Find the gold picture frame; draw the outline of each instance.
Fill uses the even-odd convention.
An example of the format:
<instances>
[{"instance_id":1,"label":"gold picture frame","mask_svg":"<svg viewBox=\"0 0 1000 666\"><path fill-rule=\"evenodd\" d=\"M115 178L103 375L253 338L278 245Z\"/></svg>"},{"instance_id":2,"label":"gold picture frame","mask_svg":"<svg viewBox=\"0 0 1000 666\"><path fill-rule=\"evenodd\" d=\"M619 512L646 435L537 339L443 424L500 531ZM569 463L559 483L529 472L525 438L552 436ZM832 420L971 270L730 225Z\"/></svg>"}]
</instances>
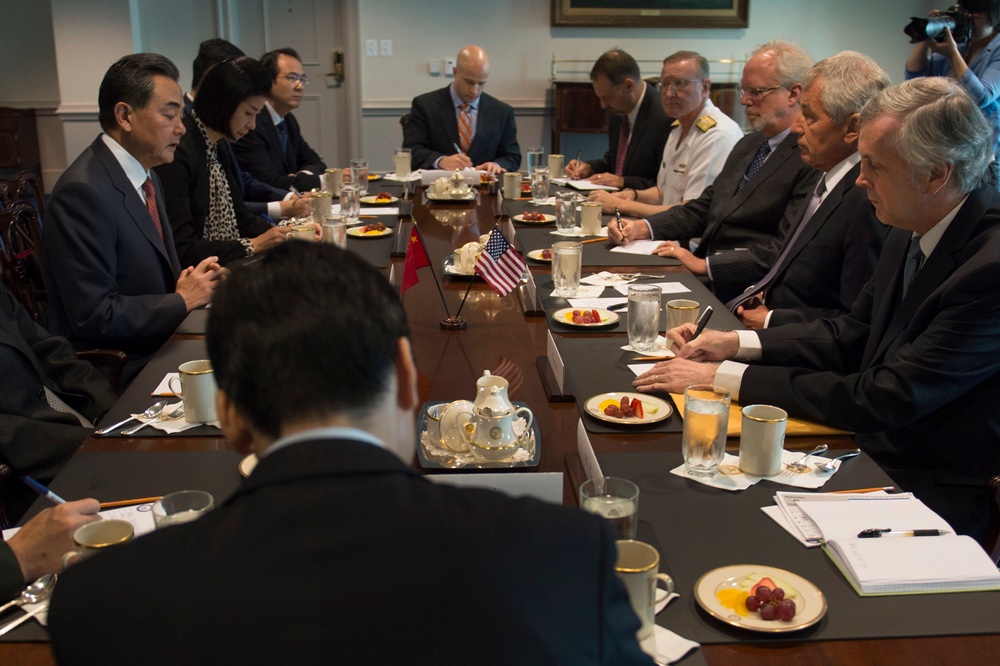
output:
<instances>
[{"instance_id":1,"label":"gold picture frame","mask_svg":"<svg viewBox=\"0 0 1000 666\"><path fill-rule=\"evenodd\" d=\"M748 27L748 0L552 0L552 26L617 27L743 28Z\"/></svg>"}]
</instances>

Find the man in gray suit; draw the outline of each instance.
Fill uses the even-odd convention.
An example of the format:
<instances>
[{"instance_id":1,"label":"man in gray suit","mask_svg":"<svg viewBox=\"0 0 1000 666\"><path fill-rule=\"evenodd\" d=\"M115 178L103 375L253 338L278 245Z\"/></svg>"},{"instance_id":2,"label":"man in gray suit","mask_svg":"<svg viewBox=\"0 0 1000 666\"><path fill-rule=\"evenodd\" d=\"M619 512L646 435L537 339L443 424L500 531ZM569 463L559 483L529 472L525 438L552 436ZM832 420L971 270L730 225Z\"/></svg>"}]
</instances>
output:
<instances>
[{"instance_id":1,"label":"man in gray suit","mask_svg":"<svg viewBox=\"0 0 1000 666\"><path fill-rule=\"evenodd\" d=\"M787 41L775 40L756 49L745 65L741 80L741 99L749 123L756 130L737 143L713 184L698 198L644 220L623 220L623 227L609 226L609 237L614 244L647 238L665 239L655 252L661 256L675 258L695 274L708 277L717 296L724 301L734 297L764 275L776 257L784 230L802 215L799 207L811 193L820 174L801 161L795 135L789 129L799 112L802 90L801 80L813 61L801 48Z\"/></svg>"},{"instance_id":2,"label":"man in gray suit","mask_svg":"<svg viewBox=\"0 0 1000 666\"><path fill-rule=\"evenodd\" d=\"M99 120L104 131L70 166L56 184L47 207L43 235L46 281L49 291L53 331L68 338L78 350L99 347L121 349L129 356L122 378L130 382L152 354L165 342L190 311L209 302L218 278L224 274L213 256L181 271L157 175L150 168L172 161L184 128L182 121L183 101L176 65L157 54L134 54L122 58L107 71L99 91Z\"/></svg>"}]
</instances>

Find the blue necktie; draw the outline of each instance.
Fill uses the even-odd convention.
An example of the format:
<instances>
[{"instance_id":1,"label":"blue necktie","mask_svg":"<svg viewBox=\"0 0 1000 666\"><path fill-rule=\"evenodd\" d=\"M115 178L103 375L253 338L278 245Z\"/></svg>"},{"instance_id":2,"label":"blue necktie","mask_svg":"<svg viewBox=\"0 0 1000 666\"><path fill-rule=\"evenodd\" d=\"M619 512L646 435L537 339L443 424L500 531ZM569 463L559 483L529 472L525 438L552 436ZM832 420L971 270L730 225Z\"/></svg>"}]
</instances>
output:
<instances>
[{"instance_id":1,"label":"blue necktie","mask_svg":"<svg viewBox=\"0 0 1000 666\"><path fill-rule=\"evenodd\" d=\"M288 131L283 121L276 126L276 129L279 137L279 141L282 149L282 153L284 156L287 152L288 142Z\"/></svg>"},{"instance_id":2,"label":"blue necktie","mask_svg":"<svg viewBox=\"0 0 1000 666\"><path fill-rule=\"evenodd\" d=\"M743 189L745 186L754 176L764 163L771 150L769 142L765 141L756 153L738 187L738 191Z\"/></svg>"},{"instance_id":3,"label":"blue necktie","mask_svg":"<svg viewBox=\"0 0 1000 666\"><path fill-rule=\"evenodd\" d=\"M923 259L923 255L919 244L920 236L913 236L911 240L904 266L903 285L903 297L904 299L918 272Z\"/></svg>"}]
</instances>

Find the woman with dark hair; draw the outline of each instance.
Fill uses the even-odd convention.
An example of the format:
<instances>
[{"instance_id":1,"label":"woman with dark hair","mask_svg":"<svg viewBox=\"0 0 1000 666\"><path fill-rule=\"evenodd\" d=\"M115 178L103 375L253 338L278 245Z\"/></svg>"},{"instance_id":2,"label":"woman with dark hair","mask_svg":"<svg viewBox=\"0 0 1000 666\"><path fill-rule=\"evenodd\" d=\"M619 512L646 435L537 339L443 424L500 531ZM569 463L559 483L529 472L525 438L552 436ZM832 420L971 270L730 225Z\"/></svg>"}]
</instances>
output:
<instances>
[{"instance_id":1,"label":"woman with dark hair","mask_svg":"<svg viewBox=\"0 0 1000 666\"><path fill-rule=\"evenodd\" d=\"M157 167L165 195L165 203L181 265L194 265L207 256L218 256L220 265L265 251L284 241L292 229L288 226L273 226L264 218L253 214L245 205L231 165L231 151L217 150L219 140L237 141L254 129L258 112L263 108L271 86L271 75L259 62L249 57L241 57L212 66L204 76L194 103L193 112L183 120L186 130L176 151L174 161Z\"/></svg>"},{"instance_id":2,"label":"woman with dark hair","mask_svg":"<svg viewBox=\"0 0 1000 666\"><path fill-rule=\"evenodd\" d=\"M943 41L939 42L929 39L917 44L906 64L906 80L922 76L944 76L956 79L982 111L993 129L995 155L1000 147L1000 0L958 0L957 4L971 14L972 32L968 42L959 44L955 40L950 30L946 28ZM936 16L942 13L938 10L932 10L929 16Z\"/></svg>"}]
</instances>

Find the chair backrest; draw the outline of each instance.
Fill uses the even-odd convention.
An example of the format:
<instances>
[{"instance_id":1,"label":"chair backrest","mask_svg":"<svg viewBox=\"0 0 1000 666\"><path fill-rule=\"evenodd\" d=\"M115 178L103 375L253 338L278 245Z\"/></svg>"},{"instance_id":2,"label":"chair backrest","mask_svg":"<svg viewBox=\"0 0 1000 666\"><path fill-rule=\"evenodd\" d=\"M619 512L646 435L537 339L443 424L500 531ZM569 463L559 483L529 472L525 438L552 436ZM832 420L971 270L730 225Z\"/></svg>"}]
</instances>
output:
<instances>
[{"instance_id":1,"label":"chair backrest","mask_svg":"<svg viewBox=\"0 0 1000 666\"><path fill-rule=\"evenodd\" d=\"M407 126L410 119L410 115L411 114L407 113L402 115L399 119L399 123L404 134L405 139L405 131Z\"/></svg>"},{"instance_id":2,"label":"chair backrest","mask_svg":"<svg viewBox=\"0 0 1000 666\"><path fill-rule=\"evenodd\" d=\"M28 311L36 322L46 325L46 307L47 295L43 278L42 247L38 211L31 204L21 201L16 201L0 213L0 276L8 289Z\"/></svg>"},{"instance_id":3,"label":"chair backrest","mask_svg":"<svg viewBox=\"0 0 1000 666\"><path fill-rule=\"evenodd\" d=\"M15 178L16 188L13 194L15 200L22 201L32 204L36 209L38 213L38 219L43 221L45 213L45 207L44 190L40 176L34 172L25 170L18 173Z\"/></svg>"}]
</instances>

